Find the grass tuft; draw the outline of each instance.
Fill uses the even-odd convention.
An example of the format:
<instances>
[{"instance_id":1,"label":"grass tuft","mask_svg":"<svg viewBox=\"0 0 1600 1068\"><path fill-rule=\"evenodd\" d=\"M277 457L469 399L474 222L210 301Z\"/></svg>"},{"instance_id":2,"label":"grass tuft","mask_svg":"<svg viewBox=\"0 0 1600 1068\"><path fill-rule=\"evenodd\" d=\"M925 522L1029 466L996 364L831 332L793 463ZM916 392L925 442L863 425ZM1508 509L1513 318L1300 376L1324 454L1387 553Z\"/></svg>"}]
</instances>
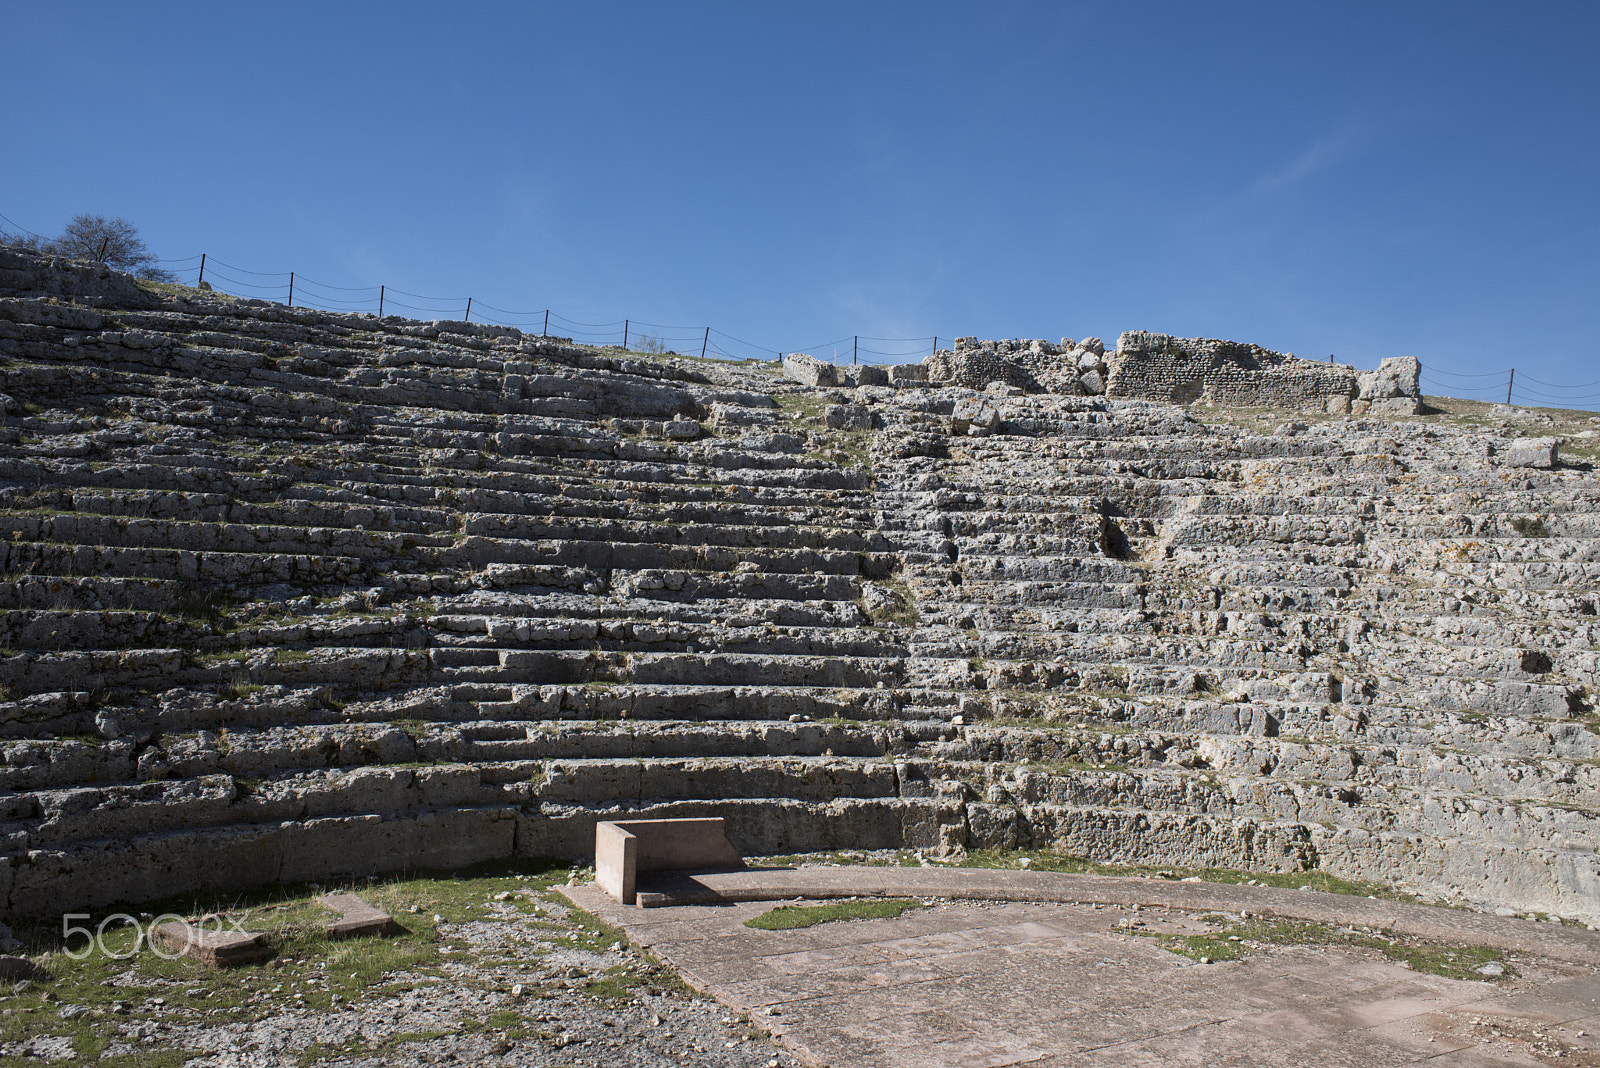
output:
<instances>
[{"instance_id":1,"label":"grass tuft","mask_svg":"<svg viewBox=\"0 0 1600 1068\"><path fill-rule=\"evenodd\" d=\"M1515 970L1503 961L1501 951L1488 947L1434 942L1354 929L1300 921L1260 919L1241 921L1214 914L1203 918L1219 927L1215 932L1196 935L1173 935L1133 931L1156 939L1168 951L1196 960L1215 962L1243 959L1267 945L1360 947L1377 950L1391 961L1401 963L1415 971L1457 980L1484 981L1488 978L1475 970L1489 963L1499 963L1503 971L1498 980L1514 978Z\"/></svg>"},{"instance_id":2,"label":"grass tuft","mask_svg":"<svg viewBox=\"0 0 1600 1068\"><path fill-rule=\"evenodd\" d=\"M867 899L844 901L812 906L780 906L745 922L746 927L763 930L791 930L842 920L898 917L908 911L925 907L920 901L911 899Z\"/></svg>"}]
</instances>

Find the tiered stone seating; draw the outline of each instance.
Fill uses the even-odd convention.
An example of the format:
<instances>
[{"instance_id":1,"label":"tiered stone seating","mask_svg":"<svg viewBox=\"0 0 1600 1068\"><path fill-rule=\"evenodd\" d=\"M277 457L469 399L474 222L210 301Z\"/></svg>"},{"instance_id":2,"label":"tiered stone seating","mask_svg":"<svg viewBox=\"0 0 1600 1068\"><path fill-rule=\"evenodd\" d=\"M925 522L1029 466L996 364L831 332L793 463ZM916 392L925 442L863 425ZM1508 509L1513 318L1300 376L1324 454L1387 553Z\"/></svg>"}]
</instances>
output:
<instances>
[{"instance_id":1,"label":"tiered stone seating","mask_svg":"<svg viewBox=\"0 0 1600 1068\"><path fill-rule=\"evenodd\" d=\"M949 458L901 460L898 474L908 526L944 532L945 550L907 559L938 619L965 630L980 716L1021 720L1005 731L970 730L941 749L955 766L929 773L962 778L980 801L968 805L968 844L1048 845L1113 859L1244 867L1315 866L1465 900L1588 915L1582 896L1595 891L1594 656L1594 480L1584 472L1515 473L1536 491L1507 493L1507 470L1458 462L1483 444L1418 421L1302 427L1264 436L1166 419L1153 427L1125 409L1080 414L1098 444L1087 462L1078 437L1015 434L1041 407L1074 408L1071 402L1019 398L1004 402L999 434L949 442ZM1106 517L1098 554L1066 548L1096 516ZM1039 718L1080 728L1042 731ZM1183 466L1166 478L1165 457Z\"/></svg>"},{"instance_id":2,"label":"tiered stone seating","mask_svg":"<svg viewBox=\"0 0 1600 1068\"><path fill-rule=\"evenodd\" d=\"M17 914L152 898L187 888L460 863L510 854L584 856L597 819L721 815L746 854L825 848L1050 846L1111 861L1282 870L1317 868L1463 901L1600 921L1595 871L1596 483L1588 471L1496 467L1483 433L1421 420L1346 420L1253 433L1150 403L1042 396L999 398L992 434L959 434L958 388L804 388L766 367L603 353L482 324L377 319L143 288L97 269L0 252L0 686L0 901ZM862 404L875 430L831 429L827 404Z\"/></svg>"}]
</instances>

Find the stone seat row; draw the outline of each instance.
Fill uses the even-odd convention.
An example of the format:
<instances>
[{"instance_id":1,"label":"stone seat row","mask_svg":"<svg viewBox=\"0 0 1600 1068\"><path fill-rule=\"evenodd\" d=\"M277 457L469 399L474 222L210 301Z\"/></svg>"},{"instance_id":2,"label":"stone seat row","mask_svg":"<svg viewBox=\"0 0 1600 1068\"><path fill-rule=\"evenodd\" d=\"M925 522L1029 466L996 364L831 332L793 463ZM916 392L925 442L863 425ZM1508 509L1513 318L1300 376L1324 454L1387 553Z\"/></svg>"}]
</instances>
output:
<instances>
[{"instance_id":1,"label":"stone seat row","mask_svg":"<svg viewBox=\"0 0 1600 1068\"><path fill-rule=\"evenodd\" d=\"M1365 788L1543 799L1580 807L1593 796L1594 768L1575 769L1559 760L1518 758L1502 751L1441 753L1437 747L1355 741L1324 749L1306 741L1164 730L1152 736L1065 731L1042 740L1019 731L952 731L947 725L882 722L871 727L750 721L734 732L681 723L562 725L544 721L508 720L398 729L391 724L313 724L302 728L231 729L160 735L156 745L137 750L129 743L113 741L98 747L72 742L9 748L2 776L5 789L27 792L178 776L169 789L183 792L186 781L220 773L252 779L321 773L324 768L405 764L419 759L457 765L460 775L479 768L485 782L551 782L558 764L569 778L587 768L621 768L629 774L681 760L730 759L733 764L763 756L788 769L800 757L916 760L934 771L937 760L982 758L958 774L934 776L984 782L1008 777L1013 762L1031 774L1064 762L1128 770L1168 764L1246 778L1263 773L1285 781L1357 782ZM1593 751L1593 739L1578 733L1572 739ZM706 765L712 778L722 765Z\"/></svg>"},{"instance_id":2,"label":"stone seat row","mask_svg":"<svg viewBox=\"0 0 1600 1068\"><path fill-rule=\"evenodd\" d=\"M50 846L70 842L79 848L118 840L85 838L97 826L135 832L131 842L157 846L163 836L138 821L152 816L171 833L207 828L257 826L373 811L462 813L504 807L530 815L550 810L595 813L684 802L706 804L700 797L678 797L683 779L667 775L668 768L599 762L555 769L558 785L543 798L532 781L515 784L528 770L515 764L502 769L508 780L498 783L500 767L376 770L341 777L321 790L304 780L282 790L251 783L243 798L236 779L218 775L182 798L161 797L149 811L112 791L78 791L77 808L53 806L37 824L6 827L8 845L33 840L29 863L49 863ZM1077 768L1070 775L1021 769L996 782L990 766L971 769L979 784L989 779L981 801L964 808L979 841L999 845L1025 844L1040 827L1050 828L1052 841L1105 833L1130 818L1156 838L1181 831L1193 836L1198 818L1223 835L1267 833L1275 825L1296 836L1322 825L1330 835L1352 828L1340 821L1360 797L1289 782L1232 794L1191 774ZM752 768L745 762L685 765L709 781L733 775L741 803L782 800L782 813L840 814L837 806L931 797L930 772L944 791L962 780L958 767L908 766L903 779L894 765L834 760L825 763L762 761L771 766ZM1527 800L1513 805L1488 800L1431 795L1405 833L1424 835L1432 850L1460 849L1467 864L1481 862L1473 840L1488 820L1511 826L1516 845L1533 864L1558 862L1573 829L1581 827L1586 814ZM633 795L615 775L636 776L641 793ZM568 776L579 766L591 769L583 783ZM822 778L848 790L831 796ZM648 796L651 784L668 790L666 797ZM1534 820L1504 818L1513 808ZM110 812L98 811L102 800L110 801Z\"/></svg>"},{"instance_id":3,"label":"stone seat row","mask_svg":"<svg viewBox=\"0 0 1600 1068\"><path fill-rule=\"evenodd\" d=\"M82 513L57 514L18 509L0 518L0 536L13 540L128 547L171 547L216 552L314 553L387 560L452 547L462 538L487 538L495 542L600 542L647 544L689 544L711 548L808 549L854 552L885 552L889 545L880 533L805 525L748 526L664 519L656 520L531 520L527 518L469 514L437 533L423 533L306 525L269 525L223 520L140 519Z\"/></svg>"},{"instance_id":4,"label":"stone seat row","mask_svg":"<svg viewBox=\"0 0 1600 1068\"><path fill-rule=\"evenodd\" d=\"M348 727L258 737L249 731L170 737L139 751L121 742L91 754L64 752L64 760L89 769L81 784L52 790L31 765L4 767L9 832L65 839L93 835L94 819L144 804L145 829L162 830L159 809L171 807L170 820L193 822L185 803L196 800L222 801L227 821L251 822L333 813L352 791L399 790L412 794L368 810L547 802L573 803L765 796L820 802L842 797L929 796L929 782L959 785L991 801L1238 813L1259 817L1322 820L1341 806L1363 803L1407 806L1415 797L1452 812L1464 798L1479 812L1485 803L1556 804L1576 812L1592 806L1594 775L1589 768L1577 782L1568 770L1550 762L1435 755L1429 748L1347 746L1325 751L1302 742L1164 734L1154 737L1065 734L1054 739L1056 752L1032 761L961 760L966 741L933 742L930 750L885 751L860 732L848 740L855 752L660 755L539 757L527 755L544 747L531 731L527 742L449 743L380 726L364 733ZM1250 779L1288 804L1321 806L1315 816L1264 807L1261 790L1235 787ZM141 812L126 812L105 834L140 829ZM414 758L439 762L419 768Z\"/></svg>"}]
</instances>

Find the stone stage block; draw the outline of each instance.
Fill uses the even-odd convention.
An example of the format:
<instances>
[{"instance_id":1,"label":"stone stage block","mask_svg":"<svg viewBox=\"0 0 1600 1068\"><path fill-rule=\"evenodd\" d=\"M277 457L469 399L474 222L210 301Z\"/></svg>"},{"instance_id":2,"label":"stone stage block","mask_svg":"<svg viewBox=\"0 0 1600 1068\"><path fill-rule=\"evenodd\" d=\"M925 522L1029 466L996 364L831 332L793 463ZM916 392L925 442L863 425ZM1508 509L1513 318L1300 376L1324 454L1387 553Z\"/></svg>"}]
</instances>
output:
<instances>
[{"instance_id":1,"label":"stone stage block","mask_svg":"<svg viewBox=\"0 0 1600 1068\"><path fill-rule=\"evenodd\" d=\"M722 817L600 822L596 826L596 882L612 897L625 904L635 904L639 873L675 870L743 869L745 864L726 838Z\"/></svg>"}]
</instances>

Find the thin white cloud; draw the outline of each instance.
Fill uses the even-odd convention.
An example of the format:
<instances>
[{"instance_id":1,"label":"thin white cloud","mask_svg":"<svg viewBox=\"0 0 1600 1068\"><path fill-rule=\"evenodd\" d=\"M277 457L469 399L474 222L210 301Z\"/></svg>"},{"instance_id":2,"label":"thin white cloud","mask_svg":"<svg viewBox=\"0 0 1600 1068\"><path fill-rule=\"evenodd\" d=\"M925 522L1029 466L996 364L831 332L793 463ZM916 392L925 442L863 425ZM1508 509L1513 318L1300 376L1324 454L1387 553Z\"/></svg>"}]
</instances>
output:
<instances>
[{"instance_id":1,"label":"thin white cloud","mask_svg":"<svg viewBox=\"0 0 1600 1068\"><path fill-rule=\"evenodd\" d=\"M906 314L906 305L910 302L908 293L902 292L897 296L885 290L906 288L898 285L884 286L870 286L857 283L836 287L828 296L839 321L854 323L878 337L913 337L912 332L920 328L926 332L927 327L916 322L912 316Z\"/></svg>"},{"instance_id":2,"label":"thin white cloud","mask_svg":"<svg viewBox=\"0 0 1600 1068\"><path fill-rule=\"evenodd\" d=\"M1285 165L1260 176L1251 189L1257 195L1267 194L1303 181L1343 162L1358 153L1363 132L1361 128L1351 128L1320 137Z\"/></svg>"}]
</instances>

